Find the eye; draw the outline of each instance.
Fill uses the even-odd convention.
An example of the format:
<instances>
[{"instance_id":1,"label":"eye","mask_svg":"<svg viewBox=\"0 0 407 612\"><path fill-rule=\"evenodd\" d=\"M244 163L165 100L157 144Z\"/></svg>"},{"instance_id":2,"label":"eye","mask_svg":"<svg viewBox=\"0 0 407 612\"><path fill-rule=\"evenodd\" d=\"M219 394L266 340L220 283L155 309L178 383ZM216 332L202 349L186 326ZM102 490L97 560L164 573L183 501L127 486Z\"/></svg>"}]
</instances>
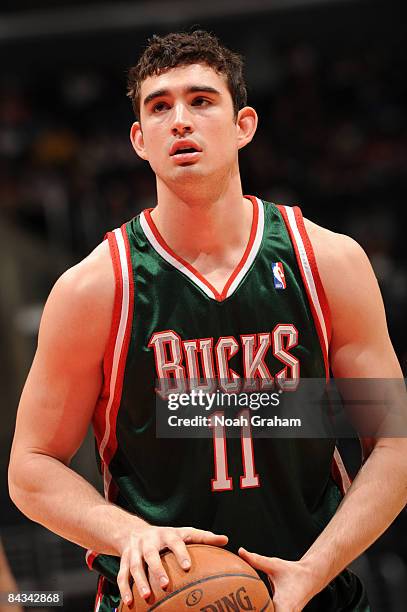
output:
<instances>
[{"instance_id":1,"label":"eye","mask_svg":"<svg viewBox=\"0 0 407 612\"><path fill-rule=\"evenodd\" d=\"M153 113L158 113L168 108L168 104L165 102L162 101L155 104L152 109Z\"/></svg>"},{"instance_id":2,"label":"eye","mask_svg":"<svg viewBox=\"0 0 407 612\"><path fill-rule=\"evenodd\" d=\"M210 101L207 99L203 97L199 96L192 101L192 105L195 106L206 106L210 104Z\"/></svg>"}]
</instances>

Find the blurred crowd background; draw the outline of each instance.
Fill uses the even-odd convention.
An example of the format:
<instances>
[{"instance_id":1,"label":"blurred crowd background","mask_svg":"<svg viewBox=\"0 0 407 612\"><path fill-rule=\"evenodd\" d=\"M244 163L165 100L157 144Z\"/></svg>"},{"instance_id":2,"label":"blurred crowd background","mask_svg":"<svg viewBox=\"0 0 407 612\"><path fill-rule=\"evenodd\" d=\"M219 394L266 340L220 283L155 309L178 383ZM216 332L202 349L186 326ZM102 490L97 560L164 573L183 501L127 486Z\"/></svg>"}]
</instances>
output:
<instances>
[{"instance_id":1,"label":"blurred crowd background","mask_svg":"<svg viewBox=\"0 0 407 612\"><path fill-rule=\"evenodd\" d=\"M19 394L34 353L39 320L46 296L59 274L91 251L103 239L104 233L155 203L155 184L151 169L134 154L127 137L133 117L126 91L126 71L135 62L149 35L193 26L211 30L227 44L245 56L250 103L259 111L260 123L255 141L240 155L244 191L278 203L300 204L307 217L333 230L349 234L363 245L372 262L384 297L391 337L405 373L407 366L406 314L407 294L404 206L407 183L407 51L405 9L401 2L366 0L209 0L199 7L187 0L108 3L85 0L14 1L0 5L0 335L0 380L3 399L0 462L1 535L18 583L23 588L64 589L66 610L91 610L95 578L84 568L83 551L25 520L8 499L5 475ZM407 610L407 556L406 519L404 511L397 521L355 566L367 583L374 611L399 612ZM75 461L78 470L98 485L90 435ZM351 470L356 468L355 447L348 441L342 445Z\"/></svg>"}]
</instances>

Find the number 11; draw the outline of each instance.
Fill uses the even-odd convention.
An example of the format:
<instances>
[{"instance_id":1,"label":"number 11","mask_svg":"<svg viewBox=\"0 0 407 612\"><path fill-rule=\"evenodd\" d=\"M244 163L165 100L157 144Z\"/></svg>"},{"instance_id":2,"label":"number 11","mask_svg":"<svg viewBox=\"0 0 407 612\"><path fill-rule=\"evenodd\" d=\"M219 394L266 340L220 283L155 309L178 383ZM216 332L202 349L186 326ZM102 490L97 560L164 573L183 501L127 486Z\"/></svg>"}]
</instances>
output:
<instances>
[{"instance_id":1,"label":"number 11","mask_svg":"<svg viewBox=\"0 0 407 612\"><path fill-rule=\"evenodd\" d=\"M225 491L233 489L233 479L228 475L227 452L227 446L224 426L217 424L211 425L213 432L215 476L211 481L212 491ZM242 464L243 462L244 474L240 478L240 488L254 488L260 486L260 480L259 475L255 473L253 442L251 434L250 421L250 412L247 408L238 413L238 417L246 420L248 424L243 424L241 430ZM212 415L213 421L215 416L220 416L224 415L224 411L218 411Z\"/></svg>"}]
</instances>

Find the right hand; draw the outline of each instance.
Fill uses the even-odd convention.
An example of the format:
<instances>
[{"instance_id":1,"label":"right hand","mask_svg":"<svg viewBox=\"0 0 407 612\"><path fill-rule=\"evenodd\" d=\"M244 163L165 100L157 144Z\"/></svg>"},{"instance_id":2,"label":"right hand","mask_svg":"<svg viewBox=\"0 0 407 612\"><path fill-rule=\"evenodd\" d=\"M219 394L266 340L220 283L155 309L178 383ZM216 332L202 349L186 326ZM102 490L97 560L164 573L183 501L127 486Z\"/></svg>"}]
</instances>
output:
<instances>
[{"instance_id":1,"label":"right hand","mask_svg":"<svg viewBox=\"0 0 407 612\"><path fill-rule=\"evenodd\" d=\"M218 546L225 546L228 540L227 535L218 535L211 532L191 527L158 527L149 525L137 529L131 533L122 549L120 566L117 581L122 599L126 605L130 605L133 600L132 591L130 587L130 579L133 578L138 592L143 599L147 599L152 592L146 575L145 564L149 567L150 575L154 577L164 590L168 585L169 580L160 558L160 551L166 549L172 550L181 568L188 572L191 565L191 560L185 543L197 543Z\"/></svg>"}]
</instances>

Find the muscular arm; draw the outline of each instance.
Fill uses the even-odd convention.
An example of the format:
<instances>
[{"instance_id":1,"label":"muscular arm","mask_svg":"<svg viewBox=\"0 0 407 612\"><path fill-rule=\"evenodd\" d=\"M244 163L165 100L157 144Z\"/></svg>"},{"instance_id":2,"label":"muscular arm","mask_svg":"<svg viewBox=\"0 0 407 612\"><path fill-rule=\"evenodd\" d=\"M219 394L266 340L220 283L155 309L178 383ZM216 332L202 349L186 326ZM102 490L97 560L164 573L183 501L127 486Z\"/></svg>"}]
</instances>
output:
<instances>
[{"instance_id":1,"label":"muscular arm","mask_svg":"<svg viewBox=\"0 0 407 612\"><path fill-rule=\"evenodd\" d=\"M385 531L407 503L407 442L406 438L373 437L362 439L365 462L332 519L300 561L295 563L242 553L244 557L256 567L268 572L277 587L275 595L275 611L301 610L306 603L367 548ZM378 378L401 379L402 374L388 335L383 304L377 282L367 257L358 244L348 237L332 233L307 221L307 227L315 252L320 274L331 310L333 331L330 348L330 363L335 378Z\"/></svg>"},{"instance_id":2,"label":"muscular arm","mask_svg":"<svg viewBox=\"0 0 407 612\"><path fill-rule=\"evenodd\" d=\"M114 279L107 243L103 243L93 254L63 275L52 290L43 313L36 354L20 402L9 471L10 495L18 507L30 518L75 543L106 553L117 554L122 531L128 527L130 516L119 508L107 503L91 485L69 468L69 463L81 444L88 428L102 383L102 360L109 333L114 296Z\"/></svg>"},{"instance_id":3,"label":"muscular arm","mask_svg":"<svg viewBox=\"0 0 407 612\"><path fill-rule=\"evenodd\" d=\"M152 575L165 589L168 579L158 552L166 547L173 551L180 565L185 569L190 568L190 557L184 542L211 544L221 546L227 542L227 537L191 527L154 527L139 518L108 502L88 482L69 468L71 459L78 449L87 431L102 386L102 362L109 335L113 308L115 282L107 243L103 243L92 255L62 276L53 289L45 307L40 328L38 347L20 402L9 470L10 497L25 515L56 533L86 548L121 557L118 584L124 601L128 603L133 599L129 581L132 575L141 597L149 597L150 588L145 571L145 561Z\"/></svg>"},{"instance_id":4,"label":"muscular arm","mask_svg":"<svg viewBox=\"0 0 407 612\"><path fill-rule=\"evenodd\" d=\"M360 246L348 237L335 234L328 237L323 230L311 232L320 272L331 310L333 327L330 355L331 367L335 378L402 378L402 372L389 339L383 304L377 282L368 260ZM319 578L318 590L324 587L345 567L377 539L387 528L407 503L407 442L405 438L377 437L362 440L364 454L367 458L333 518L303 559ZM327 257L327 240L331 241Z\"/></svg>"}]
</instances>

